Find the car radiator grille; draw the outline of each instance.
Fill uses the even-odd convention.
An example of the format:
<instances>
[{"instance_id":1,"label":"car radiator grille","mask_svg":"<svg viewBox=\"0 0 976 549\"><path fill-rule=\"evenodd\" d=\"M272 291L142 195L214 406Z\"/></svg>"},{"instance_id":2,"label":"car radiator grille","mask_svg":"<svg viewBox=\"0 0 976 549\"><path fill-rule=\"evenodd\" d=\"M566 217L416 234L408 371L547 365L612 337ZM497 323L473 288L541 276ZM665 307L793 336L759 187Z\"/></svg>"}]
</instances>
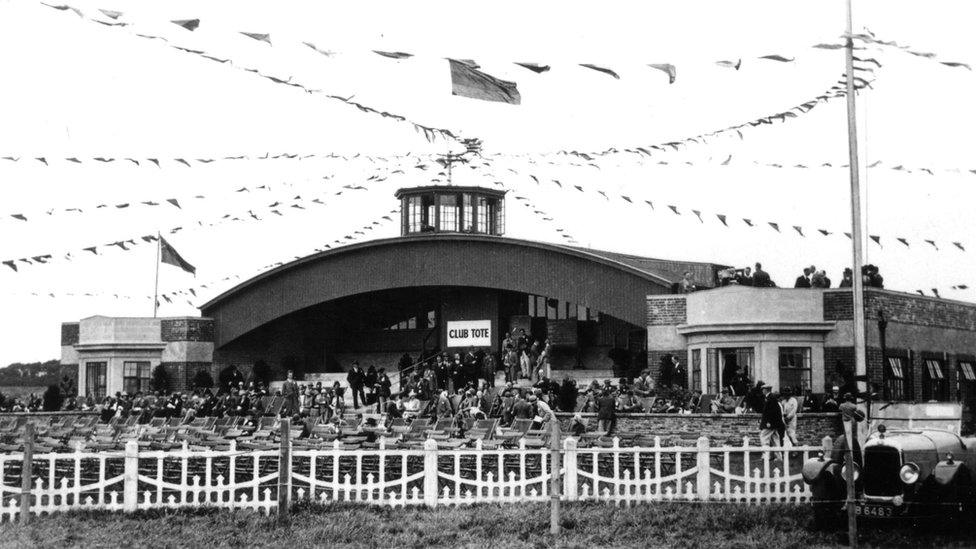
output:
<instances>
[{"instance_id":1,"label":"car radiator grille","mask_svg":"<svg viewBox=\"0 0 976 549\"><path fill-rule=\"evenodd\" d=\"M865 450L863 472L863 485L865 495L889 497L903 493L903 487L899 476L899 472L902 465L900 453L897 448L887 447L872 447Z\"/></svg>"}]
</instances>

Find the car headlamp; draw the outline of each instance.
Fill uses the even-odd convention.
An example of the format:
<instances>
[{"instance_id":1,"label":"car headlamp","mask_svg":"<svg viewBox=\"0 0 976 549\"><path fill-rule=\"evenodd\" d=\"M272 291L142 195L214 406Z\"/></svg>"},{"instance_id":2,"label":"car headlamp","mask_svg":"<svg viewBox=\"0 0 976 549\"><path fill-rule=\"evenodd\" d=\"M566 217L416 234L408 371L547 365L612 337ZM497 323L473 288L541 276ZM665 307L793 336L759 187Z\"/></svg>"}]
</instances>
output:
<instances>
[{"instance_id":1,"label":"car headlamp","mask_svg":"<svg viewBox=\"0 0 976 549\"><path fill-rule=\"evenodd\" d=\"M901 481L906 484L913 484L919 479L920 473L919 467L913 463L907 463L900 469L899 474Z\"/></svg>"},{"instance_id":2,"label":"car headlamp","mask_svg":"<svg viewBox=\"0 0 976 549\"><path fill-rule=\"evenodd\" d=\"M855 482L859 479L860 473L860 467L855 462L854 464L853 479ZM846 480L848 478L847 471L847 467L848 466L844 465L841 470L842 478Z\"/></svg>"}]
</instances>

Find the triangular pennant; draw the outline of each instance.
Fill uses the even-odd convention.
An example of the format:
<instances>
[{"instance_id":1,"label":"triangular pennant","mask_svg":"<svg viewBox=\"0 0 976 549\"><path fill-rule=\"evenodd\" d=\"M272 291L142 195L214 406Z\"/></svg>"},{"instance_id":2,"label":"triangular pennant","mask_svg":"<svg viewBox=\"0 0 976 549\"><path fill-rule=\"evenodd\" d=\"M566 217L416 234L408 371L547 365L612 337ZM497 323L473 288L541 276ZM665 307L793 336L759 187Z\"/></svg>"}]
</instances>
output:
<instances>
[{"instance_id":1,"label":"triangular pennant","mask_svg":"<svg viewBox=\"0 0 976 549\"><path fill-rule=\"evenodd\" d=\"M692 211L697 217L702 224L703 222L703 220L701 215L701 211L697 210L692 210Z\"/></svg>"},{"instance_id":2,"label":"triangular pennant","mask_svg":"<svg viewBox=\"0 0 976 549\"><path fill-rule=\"evenodd\" d=\"M550 67L547 65L541 65L536 63L522 62L515 62L515 64L522 67L532 71L538 74L549 71Z\"/></svg>"},{"instance_id":3,"label":"triangular pennant","mask_svg":"<svg viewBox=\"0 0 976 549\"><path fill-rule=\"evenodd\" d=\"M254 33L244 32L240 32L240 33L253 39L259 41L265 42L271 45L270 34Z\"/></svg>"},{"instance_id":4,"label":"triangular pennant","mask_svg":"<svg viewBox=\"0 0 976 549\"><path fill-rule=\"evenodd\" d=\"M728 226L726 219L727 219L726 215L720 214L716 214L716 216L724 226Z\"/></svg>"},{"instance_id":5,"label":"triangular pennant","mask_svg":"<svg viewBox=\"0 0 976 549\"><path fill-rule=\"evenodd\" d=\"M806 237L805 236L800 226L793 226L794 230L802 237Z\"/></svg>"},{"instance_id":6,"label":"triangular pennant","mask_svg":"<svg viewBox=\"0 0 976 549\"><path fill-rule=\"evenodd\" d=\"M610 69L591 64L580 64L580 66L587 68L610 75L616 79L620 78L618 74Z\"/></svg>"},{"instance_id":7,"label":"triangular pennant","mask_svg":"<svg viewBox=\"0 0 976 549\"><path fill-rule=\"evenodd\" d=\"M189 31L194 31L199 27L200 21L199 19L189 19L185 20L172 20L171 22Z\"/></svg>"},{"instance_id":8,"label":"triangular pennant","mask_svg":"<svg viewBox=\"0 0 976 549\"><path fill-rule=\"evenodd\" d=\"M413 54L402 52L390 52L375 50L373 52L381 56L394 59L404 59L409 58L413 56Z\"/></svg>"},{"instance_id":9,"label":"triangular pennant","mask_svg":"<svg viewBox=\"0 0 976 549\"><path fill-rule=\"evenodd\" d=\"M753 223L750 219L744 218L743 219L744 223L748 225L749 227L753 227L754 226Z\"/></svg>"},{"instance_id":10,"label":"triangular pennant","mask_svg":"<svg viewBox=\"0 0 976 549\"><path fill-rule=\"evenodd\" d=\"M668 206L676 215L680 215L680 212L679 212L677 207L673 205L668 205Z\"/></svg>"},{"instance_id":11,"label":"triangular pennant","mask_svg":"<svg viewBox=\"0 0 976 549\"><path fill-rule=\"evenodd\" d=\"M1 262L5 265L6 265L14 271L18 273L18 269L14 260L8 260Z\"/></svg>"},{"instance_id":12,"label":"triangular pennant","mask_svg":"<svg viewBox=\"0 0 976 549\"><path fill-rule=\"evenodd\" d=\"M869 238L874 241L880 246L882 246L881 243L881 237L877 235L869 235Z\"/></svg>"},{"instance_id":13,"label":"triangular pennant","mask_svg":"<svg viewBox=\"0 0 976 549\"><path fill-rule=\"evenodd\" d=\"M166 201L170 203L174 206L180 209L181 209L181 207L177 199L173 198L166 199Z\"/></svg>"},{"instance_id":14,"label":"triangular pennant","mask_svg":"<svg viewBox=\"0 0 976 549\"><path fill-rule=\"evenodd\" d=\"M314 44L310 42L302 42L303 44L312 49L318 53L328 57L335 55L335 52L327 50L323 50L319 48Z\"/></svg>"},{"instance_id":15,"label":"triangular pennant","mask_svg":"<svg viewBox=\"0 0 976 549\"><path fill-rule=\"evenodd\" d=\"M824 229L818 229L819 232L824 236L828 236L831 234L833 234L829 231Z\"/></svg>"},{"instance_id":16,"label":"triangular pennant","mask_svg":"<svg viewBox=\"0 0 976 549\"><path fill-rule=\"evenodd\" d=\"M98 255L97 248L96 246L92 246L92 247L83 248L84 251L88 251L92 253L94 254L92 255Z\"/></svg>"},{"instance_id":17,"label":"triangular pennant","mask_svg":"<svg viewBox=\"0 0 976 549\"><path fill-rule=\"evenodd\" d=\"M653 202L648 200L643 201L650 206L653 211L655 208Z\"/></svg>"},{"instance_id":18,"label":"triangular pennant","mask_svg":"<svg viewBox=\"0 0 976 549\"><path fill-rule=\"evenodd\" d=\"M795 58L787 58L777 54L770 55L765 55L758 58L765 59L777 61L782 62L793 62Z\"/></svg>"},{"instance_id":19,"label":"triangular pennant","mask_svg":"<svg viewBox=\"0 0 976 549\"><path fill-rule=\"evenodd\" d=\"M935 241L931 240L925 240L925 242L930 244L934 248L937 250L939 250L939 249Z\"/></svg>"},{"instance_id":20,"label":"triangular pennant","mask_svg":"<svg viewBox=\"0 0 976 549\"><path fill-rule=\"evenodd\" d=\"M962 244L959 242L953 242L953 244L961 250L964 251L966 251Z\"/></svg>"},{"instance_id":21,"label":"triangular pennant","mask_svg":"<svg viewBox=\"0 0 976 549\"><path fill-rule=\"evenodd\" d=\"M742 62L741 58L735 61L725 60L717 61L716 64L722 67L728 68L732 68L736 70L740 69Z\"/></svg>"},{"instance_id":22,"label":"triangular pennant","mask_svg":"<svg viewBox=\"0 0 976 549\"><path fill-rule=\"evenodd\" d=\"M772 228L778 232L780 232L779 226L778 223L771 222L767 222L771 228Z\"/></svg>"},{"instance_id":23,"label":"triangular pennant","mask_svg":"<svg viewBox=\"0 0 976 549\"><path fill-rule=\"evenodd\" d=\"M676 67L672 64L649 64L648 66L653 68L664 72L668 75L669 79L669 84L673 84L676 79Z\"/></svg>"},{"instance_id":24,"label":"triangular pennant","mask_svg":"<svg viewBox=\"0 0 976 549\"><path fill-rule=\"evenodd\" d=\"M907 240L907 239L900 237L896 237L896 240L900 242L906 246L906 247L910 247L909 243Z\"/></svg>"}]
</instances>

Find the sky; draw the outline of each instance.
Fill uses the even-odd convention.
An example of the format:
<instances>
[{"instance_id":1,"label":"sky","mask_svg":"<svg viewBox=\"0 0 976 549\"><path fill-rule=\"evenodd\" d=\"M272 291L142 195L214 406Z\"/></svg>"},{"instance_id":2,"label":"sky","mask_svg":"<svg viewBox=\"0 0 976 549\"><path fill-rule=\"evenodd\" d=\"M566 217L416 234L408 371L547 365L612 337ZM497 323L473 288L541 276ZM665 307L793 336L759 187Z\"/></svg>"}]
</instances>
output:
<instances>
[{"instance_id":1,"label":"sky","mask_svg":"<svg viewBox=\"0 0 976 549\"><path fill-rule=\"evenodd\" d=\"M794 118L646 157L621 152L588 161L554 152L631 148L682 139L784 111L824 93L844 72L843 51L811 48L816 43L837 43L844 30L844 2L834 0L804 2L707 0L671 3L497 2L486 4L375 2L141 2L68 0L83 16L28 0L0 0L0 158L0 182L0 259L52 254L49 263L0 269L0 364L58 357L60 323L95 315L150 316L157 250L137 237L159 231L198 270L195 277L164 264L159 279L160 293L196 288L161 305L161 316L198 315L197 306L275 263L296 259L350 235L357 241L398 236L394 190L437 182L439 168L416 169L435 155L464 150L450 139L426 140L411 124L362 112L342 102L279 84L242 70L246 66L424 124L482 140L484 158L454 170L453 183L509 189L507 236L577 245L660 258L708 261L742 267L760 261L780 285L789 285L805 265L816 264L837 281L851 257L848 156L845 102L834 99ZM871 86L856 96L866 234L881 235L881 245L866 243L866 261L880 266L888 288L906 291L938 289L944 298L976 302L975 168L969 131L976 126L976 73L938 61L976 63L976 39L968 28L976 13L972 2L854 1L854 30L936 54L933 59L873 46L857 54L878 59ZM519 85L520 106L452 96L447 58L476 60L484 72ZM678 72L674 85L648 63L672 63ZM512 62L541 62L552 70L538 75ZM100 245L127 238L140 243L127 251ZM190 48L231 62L218 63L167 46ZM193 33L169 22L196 18L202 22ZM394 61L372 50L410 52L414 57ZM90 20L111 20L100 9L122 12L113 28ZM615 70L620 79L579 66L587 62ZM239 32L268 33L271 44L250 39ZM202 164L193 158L249 157ZM316 157L260 159L265 153ZM787 63L758 58L774 54L794 59ZM715 62L743 60L738 71ZM99 256L81 249L98 244Z\"/></svg>"}]
</instances>

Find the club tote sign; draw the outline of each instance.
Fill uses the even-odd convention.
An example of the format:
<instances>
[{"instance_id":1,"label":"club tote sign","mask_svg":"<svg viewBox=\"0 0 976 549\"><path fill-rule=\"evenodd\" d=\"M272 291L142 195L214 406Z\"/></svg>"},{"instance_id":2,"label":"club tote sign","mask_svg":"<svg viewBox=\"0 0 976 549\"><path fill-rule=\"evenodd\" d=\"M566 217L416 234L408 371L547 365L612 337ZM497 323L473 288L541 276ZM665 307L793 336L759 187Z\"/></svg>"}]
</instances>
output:
<instances>
[{"instance_id":1,"label":"club tote sign","mask_svg":"<svg viewBox=\"0 0 976 549\"><path fill-rule=\"evenodd\" d=\"M475 321L449 321L447 324L447 347L455 347L491 346L491 320L477 320Z\"/></svg>"}]
</instances>

